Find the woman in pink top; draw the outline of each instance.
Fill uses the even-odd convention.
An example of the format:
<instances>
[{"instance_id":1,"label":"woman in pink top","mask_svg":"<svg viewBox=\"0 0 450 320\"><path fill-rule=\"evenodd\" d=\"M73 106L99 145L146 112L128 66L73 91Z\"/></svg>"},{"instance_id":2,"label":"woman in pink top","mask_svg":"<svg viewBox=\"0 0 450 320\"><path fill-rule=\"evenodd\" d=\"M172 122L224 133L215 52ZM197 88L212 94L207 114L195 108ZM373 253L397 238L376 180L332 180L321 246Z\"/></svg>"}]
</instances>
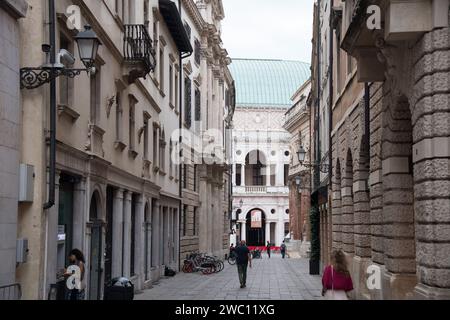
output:
<instances>
[{"instance_id":1,"label":"woman in pink top","mask_svg":"<svg viewBox=\"0 0 450 320\"><path fill-rule=\"evenodd\" d=\"M333 252L332 257L332 264L326 267L323 274L322 281L323 287L322 294L326 299L331 300L348 300L348 293L353 290L353 285L351 277L347 267L346 258L344 253L340 250Z\"/></svg>"}]
</instances>

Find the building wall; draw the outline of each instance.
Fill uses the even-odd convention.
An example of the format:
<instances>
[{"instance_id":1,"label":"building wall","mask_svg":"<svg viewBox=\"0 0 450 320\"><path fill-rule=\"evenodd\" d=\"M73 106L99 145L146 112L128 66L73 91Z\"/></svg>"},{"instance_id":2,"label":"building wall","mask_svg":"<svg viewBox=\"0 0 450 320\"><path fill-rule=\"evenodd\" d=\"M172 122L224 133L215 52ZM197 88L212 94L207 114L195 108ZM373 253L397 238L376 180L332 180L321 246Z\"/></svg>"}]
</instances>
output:
<instances>
[{"instance_id":1,"label":"building wall","mask_svg":"<svg viewBox=\"0 0 450 320\"><path fill-rule=\"evenodd\" d=\"M363 94L356 94L355 90L345 91L340 100L349 102L336 107L333 116L335 120L332 134L333 154L332 212L333 248L343 249L348 255L357 298L370 299L445 299L449 298L448 269L446 254L449 245L445 230L446 218L440 214L447 211L450 206L448 188L448 128L449 110L445 93L447 82L444 74L447 63L444 57L448 49L448 25L418 36L412 47L407 46L407 41L397 43L395 49L378 48L381 55L393 58L384 67L388 70L385 81L370 84L369 95L370 123L366 117L364 108L365 102ZM380 269L381 288L372 290L367 287L367 267L372 265ZM370 140L364 135L367 128L370 133ZM357 62L366 68L366 61ZM448 2L441 9L448 9Z\"/></svg>"},{"instance_id":2,"label":"building wall","mask_svg":"<svg viewBox=\"0 0 450 320\"><path fill-rule=\"evenodd\" d=\"M0 286L11 285L15 282L16 253L19 189L20 138L21 114L19 83L20 32L18 20L26 14L27 8L25 1L5 1L0 7L0 134L0 217L0 233L2 237L0 244L0 255L3 261L0 267Z\"/></svg>"}]
</instances>

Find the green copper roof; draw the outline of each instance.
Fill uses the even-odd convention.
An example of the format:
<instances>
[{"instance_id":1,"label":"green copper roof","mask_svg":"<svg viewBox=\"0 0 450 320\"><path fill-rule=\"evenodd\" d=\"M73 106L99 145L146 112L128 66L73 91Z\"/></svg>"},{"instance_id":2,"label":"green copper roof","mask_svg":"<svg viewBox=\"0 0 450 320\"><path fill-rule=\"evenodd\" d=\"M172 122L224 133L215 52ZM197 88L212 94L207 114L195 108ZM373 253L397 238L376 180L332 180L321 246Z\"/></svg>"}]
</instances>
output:
<instances>
[{"instance_id":1,"label":"green copper roof","mask_svg":"<svg viewBox=\"0 0 450 320\"><path fill-rule=\"evenodd\" d=\"M233 59L230 68L236 87L236 106L262 107L266 106L284 108L289 108L292 104L291 98L298 88L310 78L310 65L306 63L295 61L273 60L241 59Z\"/></svg>"}]
</instances>

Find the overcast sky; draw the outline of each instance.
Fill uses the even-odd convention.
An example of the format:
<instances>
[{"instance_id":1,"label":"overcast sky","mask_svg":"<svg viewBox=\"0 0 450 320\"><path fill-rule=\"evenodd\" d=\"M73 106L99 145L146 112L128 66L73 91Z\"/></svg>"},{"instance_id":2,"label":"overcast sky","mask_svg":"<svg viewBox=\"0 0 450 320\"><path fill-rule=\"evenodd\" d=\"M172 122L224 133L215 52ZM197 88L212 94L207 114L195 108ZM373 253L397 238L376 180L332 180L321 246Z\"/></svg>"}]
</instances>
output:
<instances>
[{"instance_id":1,"label":"overcast sky","mask_svg":"<svg viewBox=\"0 0 450 320\"><path fill-rule=\"evenodd\" d=\"M313 0L223 0L225 12L225 18L223 22L222 40L231 58L260 58L275 59L298 60L310 63L311 57L311 46L313 15Z\"/></svg>"}]
</instances>

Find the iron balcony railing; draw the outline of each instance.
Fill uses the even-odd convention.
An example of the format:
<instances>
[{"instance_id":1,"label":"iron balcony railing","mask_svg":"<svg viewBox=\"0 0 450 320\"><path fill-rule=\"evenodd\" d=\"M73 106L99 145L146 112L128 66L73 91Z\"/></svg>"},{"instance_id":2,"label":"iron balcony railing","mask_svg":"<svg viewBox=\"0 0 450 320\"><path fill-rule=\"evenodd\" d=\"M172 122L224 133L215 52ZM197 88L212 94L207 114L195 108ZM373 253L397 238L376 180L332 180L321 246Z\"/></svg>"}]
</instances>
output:
<instances>
[{"instance_id":1,"label":"iron balcony railing","mask_svg":"<svg viewBox=\"0 0 450 320\"><path fill-rule=\"evenodd\" d=\"M11 285L0 286L0 301L5 300L20 300L22 295L21 288L20 284L16 283Z\"/></svg>"},{"instance_id":2,"label":"iron balcony railing","mask_svg":"<svg viewBox=\"0 0 450 320\"><path fill-rule=\"evenodd\" d=\"M153 47L153 42L149 34L145 25L136 25L126 24L125 27L123 48L124 56L125 61L131 63L142 63L144 66L145 75L150 73L150 72L154 71L156 64L156 55L155 51Z\"/></svg>"}]
</instances>

